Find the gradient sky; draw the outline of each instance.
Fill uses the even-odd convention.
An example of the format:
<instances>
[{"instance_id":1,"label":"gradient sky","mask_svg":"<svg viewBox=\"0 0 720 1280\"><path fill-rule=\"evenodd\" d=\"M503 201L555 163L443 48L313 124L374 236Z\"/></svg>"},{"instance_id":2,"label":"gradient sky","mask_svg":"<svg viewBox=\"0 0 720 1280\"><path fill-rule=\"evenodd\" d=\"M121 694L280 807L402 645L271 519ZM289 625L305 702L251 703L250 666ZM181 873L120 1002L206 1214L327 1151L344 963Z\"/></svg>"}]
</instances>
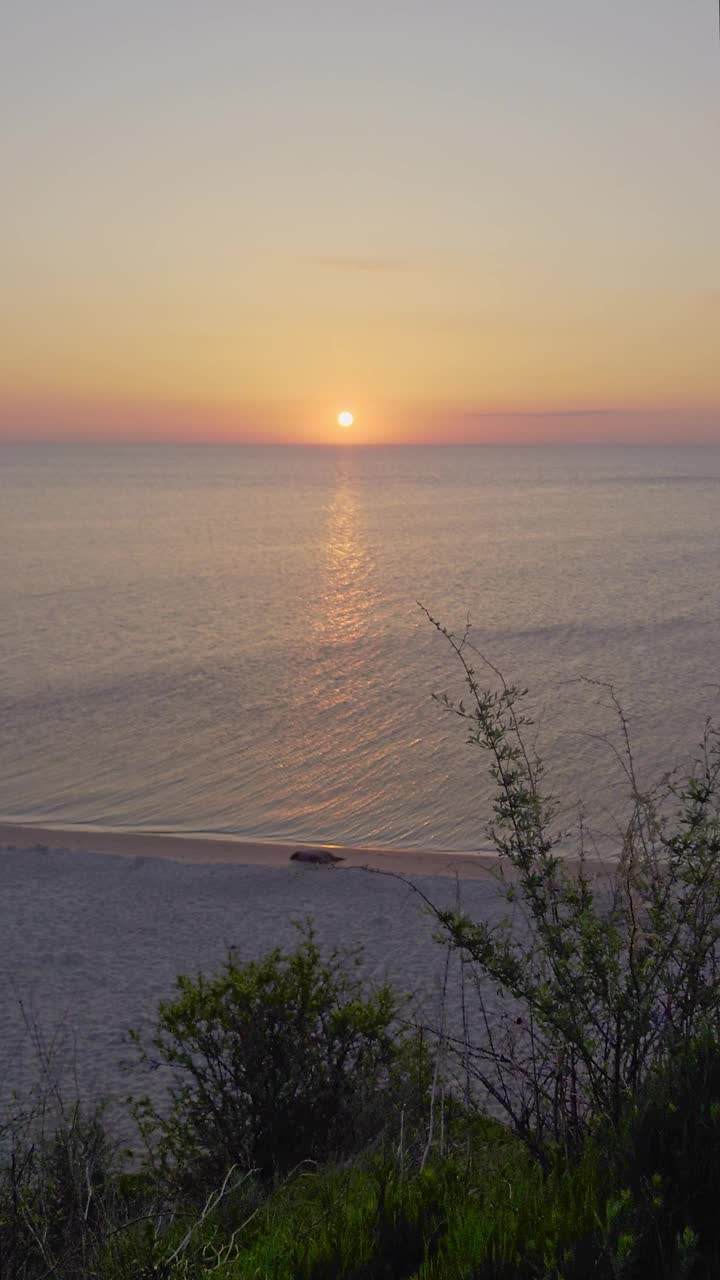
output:
<instances>
[{"instance_id":1,"label":"gradient sky","mask_svg":"<svg viewBox=\"0 0 720 1280\"><path fill-rule=\"evenodd\" d=\"M4 0L0 10L0 140L3 180L0 220L0 437L336 440L338 410L353 409L355 441L614 439L720 440L720 44L715 0L128 0Z\"/></svg>"}]
</instances>

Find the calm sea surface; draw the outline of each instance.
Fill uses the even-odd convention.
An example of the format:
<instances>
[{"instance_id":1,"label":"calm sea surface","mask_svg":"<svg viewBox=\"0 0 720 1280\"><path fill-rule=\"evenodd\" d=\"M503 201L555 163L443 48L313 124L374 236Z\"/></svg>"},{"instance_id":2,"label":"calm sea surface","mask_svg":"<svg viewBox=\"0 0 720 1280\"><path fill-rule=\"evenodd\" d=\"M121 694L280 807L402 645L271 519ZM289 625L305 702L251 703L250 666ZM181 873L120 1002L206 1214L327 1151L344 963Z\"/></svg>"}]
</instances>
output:
<instances>
[{"instance_id":1,"label":"calm sea surface","mask_svg":"<svg viewBox=\"0 0 720 1280\"><path fill-rule=\"evenodd\" d=\"M623 812L625 789L611 749L597 738L614 730L602 692L580 678L614 681L628 713L642 782L690 756L708 716L720 712L720 449L500 448L352 449L1 446L0 451L0 815L8 818L111 827L445 849L484 847L491 795L481 754L465 744L462 726L432 702L431 693L461 691L453 654L418 610L418 599L454 630L470 615L475 642L509 678L528 686L551 785L569 811L582 799L596 831L609 832Z\"/></svg>"}]
</instances>

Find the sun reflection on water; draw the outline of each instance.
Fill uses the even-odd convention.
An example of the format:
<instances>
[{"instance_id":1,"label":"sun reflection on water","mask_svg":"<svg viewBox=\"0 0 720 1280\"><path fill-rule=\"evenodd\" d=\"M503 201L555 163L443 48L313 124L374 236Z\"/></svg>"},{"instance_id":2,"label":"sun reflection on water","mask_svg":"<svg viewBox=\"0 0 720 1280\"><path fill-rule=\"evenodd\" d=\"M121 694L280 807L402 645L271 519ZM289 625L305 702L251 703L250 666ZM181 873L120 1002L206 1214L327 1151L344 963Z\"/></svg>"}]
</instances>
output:
<instances>
[{"instance_id":1,"label":"sun reflection on water","mask_svg":"<svg viewBox=\"0 0 720 1280\"><path fill-rule=\"evenodd\" d=\"M346 481L340 481L329 508L323 547L323 574L318 602L318 639L322 645L349 647L357 644L367 635L371 612L371 595L369 588L371 565L362 523L362 514L357 495Z\"/></svg>"}]
</instances>

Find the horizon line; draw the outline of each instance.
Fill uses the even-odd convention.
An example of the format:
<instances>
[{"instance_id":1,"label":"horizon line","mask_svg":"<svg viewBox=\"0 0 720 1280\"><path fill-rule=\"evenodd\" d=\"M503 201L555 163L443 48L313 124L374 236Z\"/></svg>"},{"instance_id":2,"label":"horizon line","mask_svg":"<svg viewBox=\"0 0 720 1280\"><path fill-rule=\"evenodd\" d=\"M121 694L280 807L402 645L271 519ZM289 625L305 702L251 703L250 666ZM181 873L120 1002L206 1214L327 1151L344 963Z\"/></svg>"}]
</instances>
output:
<instances>
[{"instance_id":1,"label":"horizon line","mask_svg":"<svg viewBox=\"0 0 720 1280\"><path fill-rule=\"evenodd\" d=\"M570 440L558 439L506 441L471 440L464 439L435 441L426 440L376 441L352 441L232 440L216 438L194 440L185 438L83 437L68 438L46 437L34 437L30 439L0 437L0 447L27 448L55 446L60 447L166 447L195 449L206 447L226 448L313 449L401 449L412 448L431 449L454 448L514 449L543 448L622 448L635 449L658 448L720 448L720 438L712 440L698 438L625 440L610 437L585 440Z\"/></svg>"}]
</instances>

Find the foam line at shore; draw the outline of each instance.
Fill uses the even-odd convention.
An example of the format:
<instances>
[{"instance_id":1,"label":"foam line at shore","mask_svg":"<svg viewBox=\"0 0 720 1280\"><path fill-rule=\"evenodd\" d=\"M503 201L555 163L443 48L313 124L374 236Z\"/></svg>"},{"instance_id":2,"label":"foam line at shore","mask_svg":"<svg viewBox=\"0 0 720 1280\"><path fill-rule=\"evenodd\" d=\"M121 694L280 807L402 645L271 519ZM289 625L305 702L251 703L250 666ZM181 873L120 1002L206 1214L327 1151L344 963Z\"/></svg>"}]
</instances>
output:
<instances>
[{"instance_id":1,"label":"foam line at shore","mask_svg":"<svg viewBox=\"0 0 720 1280\"><path fill-rule=\"evenodd\" d=\"M242 838L190 835L175 833L114 831L90 826L79 827L0 822L0 849L57 849L132 857L152 857L187 863L209 864L216 863L275 867L297 865L290 863L291 854L297 849L330 849L343 858L342 869L366 867L375 870L399 873L460 876L467 879L483 876L499 864L497 858L490 852L447 852L351 847L300 842L293 843L256 841Z\"/></svg>"}]
</instances>

